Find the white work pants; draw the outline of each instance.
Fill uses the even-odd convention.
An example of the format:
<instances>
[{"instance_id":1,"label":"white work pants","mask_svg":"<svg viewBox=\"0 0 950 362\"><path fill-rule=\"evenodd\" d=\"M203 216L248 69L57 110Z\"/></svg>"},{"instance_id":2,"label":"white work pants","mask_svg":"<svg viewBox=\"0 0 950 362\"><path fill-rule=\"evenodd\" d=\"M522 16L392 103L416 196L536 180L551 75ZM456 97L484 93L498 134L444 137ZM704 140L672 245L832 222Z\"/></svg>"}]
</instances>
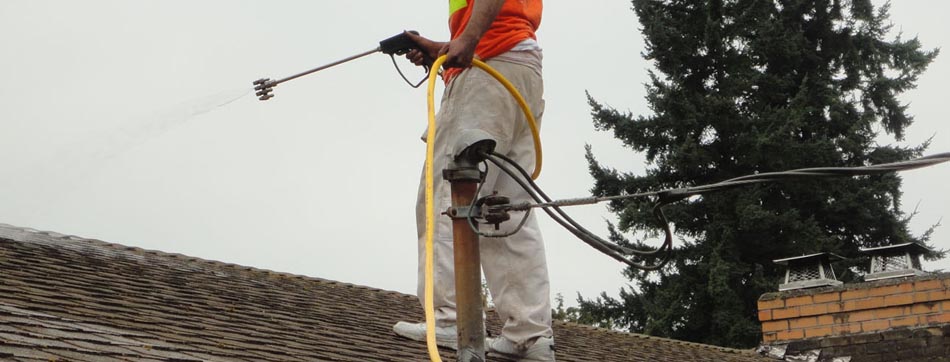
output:
<instances>
[{"instance_id":1,"label":"white work pants","mask_svg":"<svg viewBox=\"0 0 950 362\"><path fill-rule=\"evenodd\" d=\"M434 160L435 214L428 216L436 219L434 243L434 302L437 325L442 326L456 324L456 314L453 243L451 219L441 213L451 206L450 184L442 178L442 171L453 158L455 136L465 130L475 129L490 133L497 141L496 152L508 156L531 173L535 168L535 155L530 128L518 104L501 84L483 70L473 67L461 73L447 85L437 118ZM496 310L504 324L502 335L515 344L522 345L535 337L552 337L549 280L542 237L533 212L524 227L516 234L503 238L480 238L480 255L482 267ZM521 92L539 124L544 107L540 51L507 52L486 62L506 77ZM496 191L501 195L510 197L513 203L531 200L525 191L508 176L489 163L488 172L480 196ZM425 182L423 173L417 201L417 223L419 246L418 293L420 301L424 301L425 231ZM502 231L514 229L524 213L512 213L512 220L502 224ZM492 226L483 226L483 231L494 231Z\"/></svg>"}]
</instances>

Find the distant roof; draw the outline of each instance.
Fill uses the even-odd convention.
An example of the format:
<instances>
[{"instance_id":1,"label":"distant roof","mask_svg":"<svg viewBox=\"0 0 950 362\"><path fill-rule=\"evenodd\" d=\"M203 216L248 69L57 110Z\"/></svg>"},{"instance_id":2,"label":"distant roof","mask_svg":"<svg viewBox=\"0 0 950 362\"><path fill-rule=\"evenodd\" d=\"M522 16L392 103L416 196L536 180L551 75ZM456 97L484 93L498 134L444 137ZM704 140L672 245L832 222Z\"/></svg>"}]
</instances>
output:
<instances>
[{"instance_id":1,"label":"distant roof","mask_svg":"<svg viewBox=\"0 0 950 362\"><path fill-rule=\"evenodd\" d=\"M425 344L395 337L390 327L398 320L423 320L422 310L415 296L339 282L224 263L0 224L0 360L31 361L202 361L428 361ZM557 321L554 327L558 361L770 361L752 352L613 331ZM501 327L493 312L489 314L489 334L497 335ZM443 359L452 362L457 358L451 350L441 350Z\"/></svg>"}]
</instances>

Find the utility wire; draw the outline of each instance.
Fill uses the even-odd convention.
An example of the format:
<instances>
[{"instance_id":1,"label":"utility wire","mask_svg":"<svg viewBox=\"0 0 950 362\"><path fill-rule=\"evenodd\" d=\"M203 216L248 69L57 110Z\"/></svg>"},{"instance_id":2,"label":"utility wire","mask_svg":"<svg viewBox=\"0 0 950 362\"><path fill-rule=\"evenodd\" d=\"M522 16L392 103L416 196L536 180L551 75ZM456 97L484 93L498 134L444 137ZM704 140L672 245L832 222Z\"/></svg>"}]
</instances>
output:
<instances>
[{"instance_id":1,"label":"utility wire","mask_svg":"<svg viewBox=\"0 0 950 362\"><path fill-rule=\"evenodd\" d=\"M607 255L636 269L647 270L656 270L662 268L672 257L672 232L661 207L667 203L658 203L654 208L654 214L663 225L666 236L662 245L658 249L645 251L624 247L603 239L586 229L570 217L556 205L542 208L552 219L587 244ZM488 160L497 166L504 172L513 178L536 202L552 201L534 182L527 171L518 164L506 156L493 152L486 156ZM660 262L653 264L645 264L632 261L627 256L632 254L644 257L652 257L661 253ZM518 170L517 174L504 164L505 162ZM507 205L501 205L500 208L504 209Z\"/></svg>"},{"instance_id":2,"label":"utility wire","mask_svg":"<svg viewBox=\"0 0 950 362\"><path fill-rule=\"evenodd\" d=\"M875 165L852 167L827 167L798 169L787 171L761 173L734 178L712 184L697 186L629 194L600 197L571 198L532 204L527 202L518 204L509 205L508 211L521 211L531 208L538 208L589 205L607 201L654 196L658 196L662 198L675 198L680 199L704 193L757 183L770 182L793 178L810 177L835 177L879 174L904 171L931 166L950 161L950 153L941 153L910 160Z\"/></svg>"},{"instance_id":3,"label":"utility wire","mask_svg":"<svg viewBox=\"0 0 950 362\"><path fill-rule=\"evenodd\" d=\"M497 153L492 152L483 156L512 178L534 199L535 203L526 202L515 204L490 206L492 211L528 211L534 208L541 208L556 222L583 241L603 253L636 269L649 271L660 269L672 259L672 232L668 221L662 211L663 206L691 196L752 184L804 177L835 177L869 175L903 171L926 167L950 161L950 153L941 153L910 160L874 165L854 167L830 167L808 168L787 171L762 173L734 178L713 184L622 195L566 199L553 201L543 192L524 169L510 158ZM663 227L665 238L659 249L645 251L625 247L603 239L583 227L561 210L561 206L589 205L607 201L656 196L657 202L654 207L654 214ZM638 263L628 258L628 256L659 258L658 262L651 264ZM515 168L518 172L511 170L505 163ZM512 234L521 228L523 222L515 230Z\"/></svg>"}]
</instances>

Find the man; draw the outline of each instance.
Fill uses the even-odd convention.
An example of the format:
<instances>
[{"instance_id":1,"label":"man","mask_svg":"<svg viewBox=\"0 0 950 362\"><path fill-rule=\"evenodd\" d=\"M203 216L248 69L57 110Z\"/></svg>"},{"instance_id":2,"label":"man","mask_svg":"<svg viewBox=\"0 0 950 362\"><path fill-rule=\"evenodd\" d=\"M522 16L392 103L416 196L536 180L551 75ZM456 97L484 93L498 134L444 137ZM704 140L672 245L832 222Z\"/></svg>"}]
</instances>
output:
<instances>
[{"instance_id":1,"label":"man","mask_svg":"<svg viewBox=\"0 0 950 362\"><path fill-rule=\"evenodd\" d=\"M470 68L473 57L478 57L504 75L522 94L539 123L544 108L540 48L534 35L541 21L542 0L449 0L451 41L438 42L408 33L421 48L407 54L407 58L417 65L429 64L440 55L446 55L444 76L446 87L437 119L438 127L435 142L434 175L439 175L452 158L454 136L466 130L479 130L489 133L497 142L496 151L513 159L526 169L534 169L535 161L531 132L520 107L503 86L482 70ZM480 245L482 268L498 314L504 323L501 337L487 340L486 347L489 353L501 354L522 361L555 361L548 276L543 241L533 213L521 231L507 238L482 238ZM435 215L425 215L424 179L420 186L417 207L417 226L419 242L418 296L424 301L425 229L426 217L435 218L434 254L434 298L437 344L457 349L453 245L451 219L438 214L450 206L450 185L439 177L435 179ZM527 193L506 175L500 178L497 169L490 168L482 187L485 192L497 191L517 202L530 200ZM425 341L425 323L398 322L393 329L399 335L419 341Z\"/></svg>"}]
</instances>

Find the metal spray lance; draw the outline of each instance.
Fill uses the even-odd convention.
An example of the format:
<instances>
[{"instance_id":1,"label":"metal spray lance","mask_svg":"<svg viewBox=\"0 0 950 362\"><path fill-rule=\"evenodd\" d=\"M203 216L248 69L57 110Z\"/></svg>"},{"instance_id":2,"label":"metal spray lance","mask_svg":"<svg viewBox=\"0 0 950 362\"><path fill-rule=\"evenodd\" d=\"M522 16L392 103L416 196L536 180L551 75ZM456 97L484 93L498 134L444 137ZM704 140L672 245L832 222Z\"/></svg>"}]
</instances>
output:
<instances>
[{"instance_id":1,"label":"metal spray lance","mask_svg":"<svg viewBox=\"0 0 950 362\"><path fill-rule=\"evenodd\" d=\"M378 47L337 61L277 80L272 80L268 78L262 78L253 82L256 96L262 101L268 100L273 97L273 88L282 83L307 75L341 64L372 54L378 52L390 55L397 70L404 80L415 88L419 87L427 77L430 70L429 67L425 67L427 75L423 80L415 84L409 81L395 63L395 55L403 55L414 49L418 49L418 45L407 35L406 31L381 41ZM407 31L416 35L419 34L415 31Z\"/></svg>"}]
</instances>

